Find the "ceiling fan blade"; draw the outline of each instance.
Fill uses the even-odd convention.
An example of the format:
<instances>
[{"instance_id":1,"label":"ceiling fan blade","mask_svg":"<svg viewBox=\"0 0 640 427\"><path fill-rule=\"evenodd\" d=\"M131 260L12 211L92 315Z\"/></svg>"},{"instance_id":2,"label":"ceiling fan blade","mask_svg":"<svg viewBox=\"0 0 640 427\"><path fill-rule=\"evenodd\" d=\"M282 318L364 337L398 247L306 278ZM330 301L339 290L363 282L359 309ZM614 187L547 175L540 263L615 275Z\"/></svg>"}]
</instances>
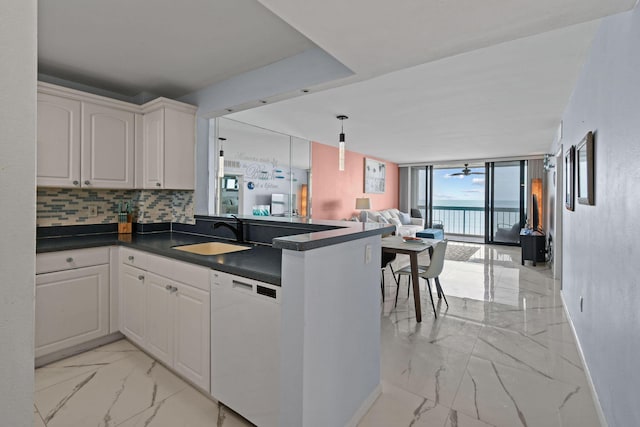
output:
<instances>
[{"instance_id":1,"label":"ceiling fan blade","mask_svg":"<svg viewBox=\"0 0 640 427\"><path fill-rule=\"evenodd\" d=\"M472 172L469 174L480 174L484 175L486 173L482 172Z\"/></svg>"},{"instance_id":2,"label":"ceiling fan blade","mask_svg":"<svg viewBox=\"0 0 640 427\"><path fill-rule=\"evenodd\" d=\"M457 176L464 175L464 173L460 173L462 172L458 173L454 173L447 175L450 176Z\"/></svg>"}]
</instances>

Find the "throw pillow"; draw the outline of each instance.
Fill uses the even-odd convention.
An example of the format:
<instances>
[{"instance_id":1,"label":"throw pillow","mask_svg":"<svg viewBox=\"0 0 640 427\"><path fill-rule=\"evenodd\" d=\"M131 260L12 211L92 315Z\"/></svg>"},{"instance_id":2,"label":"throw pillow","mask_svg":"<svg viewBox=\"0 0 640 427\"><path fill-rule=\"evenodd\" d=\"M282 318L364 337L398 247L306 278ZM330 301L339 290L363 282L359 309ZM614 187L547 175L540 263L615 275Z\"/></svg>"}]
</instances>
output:
<instances>
[{"instance_id":1,"label":"throw pillow","mask_svg":"<svg viewBox=\"0 0 640 427\"><path fill-rule=\"evenodd\" d=\"M392 217L389 211L384 210L386 211L380 211L380 215L387 219L388 220L392 218Z\"/></svg>"},{"instance_id":2,"label":"throw pillow","mask_svg":"<svg viewBox=\"0 0 640 427\"><path fill-rule=\"evenodd\" d=\"M399 226L403 225L402 224L400 220L396 218L392 218L390 221L392 225L393 224L399 227Z\"/></svg>"},{"instance_id":3,"label":"throw pillow","mask_svg":"<svg viewBox=\"0 0 640 427\"><path fill-rule=\"evenodd\" d=\"M378 222L381 223L388 224L390 223L388 219L381 215L378 218Z\"/></svg>"},{"instance_id":4,"label":"throw pillow","mask_svg":"<svg viewBox=\"0 0 640 427\"><path fill-rule=\"evenodd\" d=\"M399 218L400 222L404 225L410 225L411 223L411 218L409 214L407 213L400 212L399 214Z\"/></svg>"}]
</instances>

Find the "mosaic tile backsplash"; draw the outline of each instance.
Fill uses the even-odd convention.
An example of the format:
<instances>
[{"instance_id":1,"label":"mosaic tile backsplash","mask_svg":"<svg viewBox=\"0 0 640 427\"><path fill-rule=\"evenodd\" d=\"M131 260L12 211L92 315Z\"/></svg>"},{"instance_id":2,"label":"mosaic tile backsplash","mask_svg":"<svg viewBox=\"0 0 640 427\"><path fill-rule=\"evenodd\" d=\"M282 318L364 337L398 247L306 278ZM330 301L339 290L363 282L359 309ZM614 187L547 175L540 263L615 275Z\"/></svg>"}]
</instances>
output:
<instances>
[{"instance_id":1,"label":"mosaic tile backsplash","mask_svg":"<svg viewBox=\"0 0 640 427\"><path fill-rule=\"evenodd\" d=\"M164 222L176 222L188 224L195 224L193 212L194 206L193 191L141 190L98 190L55 188L37 188L37 227L56 226L98 224L108 224L118 222L118 214L119 206L131 202L133 214L133 221L144 224ZM97 216L89 217L89 206L95 206L97 210Z\"/></svg>"}]
</instances>

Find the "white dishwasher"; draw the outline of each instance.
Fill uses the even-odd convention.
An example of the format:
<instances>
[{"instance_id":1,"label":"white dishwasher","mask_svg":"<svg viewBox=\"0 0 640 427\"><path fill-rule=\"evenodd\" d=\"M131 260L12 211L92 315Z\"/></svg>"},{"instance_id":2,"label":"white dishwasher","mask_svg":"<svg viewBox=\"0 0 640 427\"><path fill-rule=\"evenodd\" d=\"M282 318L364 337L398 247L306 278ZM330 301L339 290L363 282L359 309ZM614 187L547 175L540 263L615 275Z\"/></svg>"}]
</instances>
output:
<instances>
[{"instance_id":1,"label":"white dishwasher","mask_svg":"<svg viewBox=\"0 0 640 427\"><path fill-rule=\"evenodd\" d=\"M259 427L277 427L279 423L280 324L280 287L217 271L212 271L211 278L211 395Z\"/></svg>"}]
</instances>

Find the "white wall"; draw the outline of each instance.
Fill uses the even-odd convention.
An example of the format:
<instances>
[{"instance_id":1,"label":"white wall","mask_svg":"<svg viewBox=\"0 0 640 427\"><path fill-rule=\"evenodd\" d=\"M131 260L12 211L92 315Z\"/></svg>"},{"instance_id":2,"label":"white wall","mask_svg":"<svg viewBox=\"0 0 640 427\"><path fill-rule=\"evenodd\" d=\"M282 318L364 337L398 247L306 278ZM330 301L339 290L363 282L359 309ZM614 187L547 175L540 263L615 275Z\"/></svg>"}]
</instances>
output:
<instances>
[{"instance_id":1,"label":"white wall","mask_svg":"<svg viewBox=\"0 0 640 427\"><path fill-rule=\"evenodd\" d=\"M197 118L196 155L196 185L195 194L197 214L208 215L213 205L209 199L213 199L212 192L216 190L210 185L209 168L211 131L206 121L210 118L227 114L225 109L254 103L259 106L258 100L276 97L285 97L297 95L301 89L306 88L352 75L351 71L321 49L314 47L291 57L228 79L179 98L180 101L198 106Z\"/></svg>"},{"instance_id":2,"label":"white wall","mask_svg":"<svg viewBox=\"0 0 640 427\"><path fill-rule=\"evenodd\" d=\"M608 425L612 427L640 426L640 372L638 368L640 353L640 285L638 268L640 257L640 228L638 224L640 208L640 10L637 6L633 11L613 16L603 20L563 117L564 134L561 142L565 151L572 145L578 144L588 131L595 131L595 207L576 203L575 212L563 211L563 297L578 337ZM580 311L579 298L584 297L584 311Z\"/></svg>"},{"instance_id":3,"label":"white wall","mask_svg":"<svg viewBox=\"0 0 640 427\"><path fill-rule=\"evenodd\" d=\"M281 317L281 425L288 427L343 427L369 405L379 390L380 376L380 268L381 236L375 236L303 252L283 250ZM369 264L365 264L365 245L371 245L373 257Z\"/></svg>"},{"instance_id":4,"label":"white wall","mask_svg":"<svg viewBox=\"0 0 640 427\"><path fill-rule=\"evenodd\" d=\"M35 187L36 97L36 22L37 6L35 0L7 0L2 3L0 19L0 198L2 205L0 212L0 222L3 226L0 250L0 425L14 427L33 426L34 328L35 254Z\"/></svg>"}]
</instances>

